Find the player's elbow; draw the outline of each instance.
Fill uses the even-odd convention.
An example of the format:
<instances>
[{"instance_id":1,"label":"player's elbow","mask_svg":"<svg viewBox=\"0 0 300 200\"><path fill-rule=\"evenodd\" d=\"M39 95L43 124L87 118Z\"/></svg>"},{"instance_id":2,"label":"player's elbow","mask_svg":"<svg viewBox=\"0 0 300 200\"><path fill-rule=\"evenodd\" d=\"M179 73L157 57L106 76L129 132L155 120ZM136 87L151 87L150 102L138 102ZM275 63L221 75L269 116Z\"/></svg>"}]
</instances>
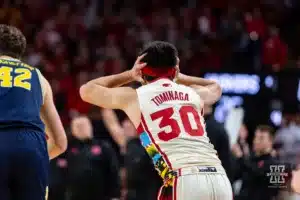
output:
<instances>
[{"instance_id":1,"label":"player's elbow","mask_svg":"<svg viewBox=\"0 0 300 200\"><path fill-rule=\"evenodd\" d=\"M59 147L63 154L67 149L68 145L67 138L65 138L65 140L64 138L62 142L61 140Z\"/></svg>"},{"instance_id":2,"label":"player's elbow","mask_svg":"<svg viewBox=\"0 0 300 200\"><path fill-rule=\"evenodd\" d=\"M64 153L67 149L67 140L66 136L55 139L49 139L47 142L48 150L50 159L52 159Z\"/></svg>"},{"instance_id":3,"label":"player's elbow","mask_svg":"<svg viewBox=\"0 0 300 200\"><path fill-rule=\"evenodd\" d=\"M57 148L58 148L60 152L60 153L64 153L67 149L68 143L67 138L65 134L62 134L62 136L58 138L55 142L56 149Z\"/></svg>"},{"instance_id":4,"label":"player's elbow","mask_svg":"<svg viewBox=\"0 0 300 200\"><path fill-rule=\"evenodd\" d=\"M59 141L56 145L60 152L63 153L67 150L68 142L67 144L67 139L65 138L60 140Z\"/></svg>"},{"instance_id":5,"label":"player's elbow","mask_svg":"<svg viewBox=\"0 0 300 200\"><path fill-rule=\"evenodd\" d=\"M205 104L210 105L211 105L217 102L220 98L222 94L222 90L221 86L217 83L216 82L208 86L207 87L207 88L209 92L209 94L207 96Z\"/></svg>"},{"instance_id":6,"label":"player's elbow","mask_svg":"<svg viewBox=\"0 0 300 200\"><path fill-rule=\"evenodd\" d=\"M80 88L79 92L82 99L82 100L86 102L90 102L90 98L92 93L94 89L94 88L93 84L85 83L87 84L82 85Z\"/></svg>"},{"instance_id":7,"label":"player's elbow","mask_svg":"<svg viewBox=\"0 0 300 200\"><path fill-rule=\"evenodd\" d=\"M220 98L222 94L222 89L220 85L220 83L219 85L216 81L213 85L214 89L214 92L216 96L216 100L217 102Z\"/></svg>"}]
</instances>

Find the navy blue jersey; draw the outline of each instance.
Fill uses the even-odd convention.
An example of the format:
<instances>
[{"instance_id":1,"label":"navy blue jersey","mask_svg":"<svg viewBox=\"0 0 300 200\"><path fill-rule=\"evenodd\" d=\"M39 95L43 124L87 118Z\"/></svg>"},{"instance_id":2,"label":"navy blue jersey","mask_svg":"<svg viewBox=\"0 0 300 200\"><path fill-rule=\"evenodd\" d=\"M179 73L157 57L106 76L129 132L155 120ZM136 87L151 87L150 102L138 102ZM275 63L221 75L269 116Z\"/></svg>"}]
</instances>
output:
<instances>
[{"instance_id":1,"label":"navy blue jersey","mask_svg":"<svg viewBox=\"0 0 300 200\"><path fill-rule=\"evenodd\" d=\"M35 130L44 132L44 124L40 117L40 110L43 103L43 98L41 85L38 73L38 69L32 67L18 60L8 59L0 59L0 131L9 129L12 130L25 128L31 130Z\"/></svg>"}]
</instances>

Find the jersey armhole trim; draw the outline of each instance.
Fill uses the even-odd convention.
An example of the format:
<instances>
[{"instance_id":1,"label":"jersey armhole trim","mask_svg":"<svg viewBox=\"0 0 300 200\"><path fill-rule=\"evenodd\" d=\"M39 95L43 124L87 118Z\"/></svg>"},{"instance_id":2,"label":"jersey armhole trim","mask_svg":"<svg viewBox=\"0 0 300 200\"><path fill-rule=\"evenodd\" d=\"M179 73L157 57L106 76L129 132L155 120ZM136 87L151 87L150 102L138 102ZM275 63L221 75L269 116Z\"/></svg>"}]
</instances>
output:
<instances>
[{"instance_id":1,"label":"jersey armhole trim","mask_svg":"<svg viewBox=\"0 0 300 200\"><path fill-rule=\"evenodd\" d=\"M142 117L143 113L141 108L142 108L141 102L140 99L140 91L139 88L136 89L135 90L137 97L138 104L140 113L140 119L138 127L136 129L137 131L139 127L143 127L142 124Z\"/></svg>"},{"instance_id":2,"label":"jersey armhole trim","mask_svg":"<svg viewBox=\"0 0 300 200\"><path fill-rule=\"evenodd\" d=\"M42 101L44 105L44 103L46 92L46 85L44 81L44 78L39 69L35 68L36 72L37 72L41 88L42 92Z\"/></svg>"}]
</instances>

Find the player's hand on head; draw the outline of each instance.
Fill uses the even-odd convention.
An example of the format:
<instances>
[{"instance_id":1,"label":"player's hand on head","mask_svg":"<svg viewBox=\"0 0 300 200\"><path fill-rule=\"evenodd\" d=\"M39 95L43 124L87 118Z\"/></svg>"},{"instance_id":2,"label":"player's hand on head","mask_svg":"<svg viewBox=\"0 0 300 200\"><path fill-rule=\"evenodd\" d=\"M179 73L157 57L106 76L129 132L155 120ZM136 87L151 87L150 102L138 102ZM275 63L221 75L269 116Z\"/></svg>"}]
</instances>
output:
<instances>
[{"instance_id":1,"label":"player's hand on head","mask_svg":"<svg viewBox=\"0 0 300 200\"><path fill-rule=\"evenodd\" d=\"M132 79L139 82L143 82L142 75L142 68L146 66L148 64L146 63L142 63L141 60L143 59L146 54L142 54L144 55L139 56L135 62L133 68L130 70L132 78L134 78Z\"/></svg>"}]
</instances>

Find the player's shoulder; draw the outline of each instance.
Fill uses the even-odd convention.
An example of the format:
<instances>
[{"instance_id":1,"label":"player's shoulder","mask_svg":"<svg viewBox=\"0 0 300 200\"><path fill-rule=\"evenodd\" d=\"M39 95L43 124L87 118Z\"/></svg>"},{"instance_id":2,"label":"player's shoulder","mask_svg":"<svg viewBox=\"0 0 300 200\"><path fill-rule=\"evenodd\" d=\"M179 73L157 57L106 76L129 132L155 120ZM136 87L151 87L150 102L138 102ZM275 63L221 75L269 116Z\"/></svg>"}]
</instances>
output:
<instances>
[{"instance_id":1,"label":"player's shoulder","mask_svg":"<svg viewBox=\"0 0 300 200\"><path fill-rule=\"evenodd\" d=\"M185 91L183 92L189 93L193 95L196 95L198 97L199 96L197 92L191 87L184 85L176 83L175 83L179 89L180 90Z\"/></svg>"},{"instance_id":2,"label":"player's shoulder","mask_svg":"<svg viewBox=\"0 0 300 200\"><path fill-rule=\"evenodd\" d=\"M20 65L18 66L23 67L29 69L32 71L34 71L34 70L39 72L40 71L36 68L24 62L20 62Z\"/></svg>"}]
</instances>

